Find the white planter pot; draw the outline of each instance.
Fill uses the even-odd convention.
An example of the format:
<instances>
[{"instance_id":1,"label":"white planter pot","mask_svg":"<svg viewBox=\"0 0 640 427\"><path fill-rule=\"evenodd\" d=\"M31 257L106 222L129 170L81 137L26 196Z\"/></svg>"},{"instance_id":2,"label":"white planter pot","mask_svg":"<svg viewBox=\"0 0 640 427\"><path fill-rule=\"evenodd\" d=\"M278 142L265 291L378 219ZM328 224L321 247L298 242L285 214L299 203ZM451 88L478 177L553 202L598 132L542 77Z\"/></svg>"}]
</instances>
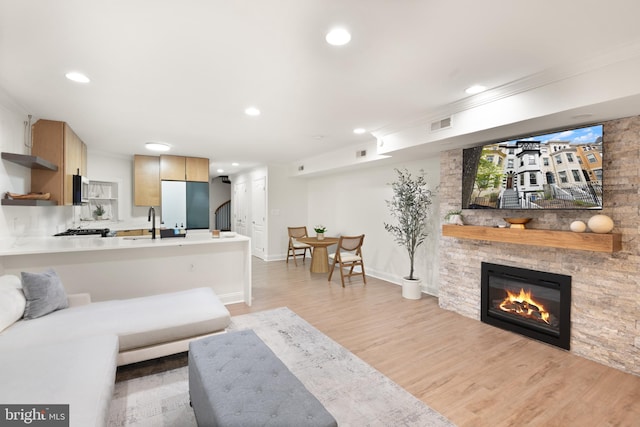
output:
<instances>
[{"instance_id":1,"label":"white planter pot","mask_svg":"<svg viewBox=\"0 0 640 427\"><path fill-rule=\"evenodd\" d=\"M410 280L406 278L402 278L402 296L407 299L411 299L416 300L421 299L422 294L421 279Z\"/></svg>"},{"instance_id":2,"label":"white planter pot","mask_svg":"<svg viewBox=\"0 0 640 427\"><path fill-rule=\"evenodd\" d=\"M455 225L464 225L461 215L451 215L448 219L448 224Z\"/></svg>"}]
</instances>

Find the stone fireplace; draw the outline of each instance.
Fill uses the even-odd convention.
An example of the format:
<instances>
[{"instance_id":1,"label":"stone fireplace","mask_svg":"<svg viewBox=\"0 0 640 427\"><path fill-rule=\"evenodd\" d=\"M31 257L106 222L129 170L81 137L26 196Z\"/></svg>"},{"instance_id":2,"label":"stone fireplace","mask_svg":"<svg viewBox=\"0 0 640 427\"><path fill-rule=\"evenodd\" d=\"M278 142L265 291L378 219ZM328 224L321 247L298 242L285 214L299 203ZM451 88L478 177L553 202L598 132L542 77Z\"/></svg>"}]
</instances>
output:
<instances>
[{"instance_id":1,"label":"stone fireplace","mask_svg":"<svg viewBox=\"0 0 640 427\"><path fill-rule=\"evenodd\" d=\"M570 352L632 374L640 375L640 142L640 116L603 122L606 148L604 184L604 207L602 211L592 212L566 210L558 211L521 211L465 210L461 213L466 224L493 227L504 222L502 217L533 217L527 228L534 229L568 231L570 223L576 220L586 221L596 213L606 214L614 220L614 232L622 235L622 249L611 252L598 252L589 250L540 247L539 246L440 236L439 303L441 307L481 321L481 266L483 262L556 273L562 275L571 276L571 315L569 341ZM462 150L458 149L441 153L439 196L441 218L450 210L459 209L461 205L462 179Z\"/></svg>"},{"instance_id":2,"label":"stone fireplace","mask_svg":"<svg viewBox=\"0 0 640 427\"><path fill-rule=\"evenodd\" d=\"M570 276L557 274L483 262L481 268L481 320L486 323L568 350L570 346L571 280Z\"/></svg>"}]
</instances>

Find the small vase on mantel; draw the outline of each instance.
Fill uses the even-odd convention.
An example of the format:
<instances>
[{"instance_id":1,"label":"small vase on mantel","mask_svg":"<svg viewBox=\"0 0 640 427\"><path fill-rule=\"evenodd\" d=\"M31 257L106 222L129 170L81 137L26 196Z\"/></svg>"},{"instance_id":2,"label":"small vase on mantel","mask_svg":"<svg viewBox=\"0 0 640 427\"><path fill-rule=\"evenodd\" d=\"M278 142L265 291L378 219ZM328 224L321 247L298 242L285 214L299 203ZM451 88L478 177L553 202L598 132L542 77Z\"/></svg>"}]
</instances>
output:
<instances>
[{"instance_id":1,"label":"small vase on mantel","mask_svg":"<svg viewBox=\"0 0 640 427\"><path fill-rule=\"evenodd\" d=\"M324 233L317 233L317 240L324 240L325 236L324 237Z\"/></svg>"}]
</instances>

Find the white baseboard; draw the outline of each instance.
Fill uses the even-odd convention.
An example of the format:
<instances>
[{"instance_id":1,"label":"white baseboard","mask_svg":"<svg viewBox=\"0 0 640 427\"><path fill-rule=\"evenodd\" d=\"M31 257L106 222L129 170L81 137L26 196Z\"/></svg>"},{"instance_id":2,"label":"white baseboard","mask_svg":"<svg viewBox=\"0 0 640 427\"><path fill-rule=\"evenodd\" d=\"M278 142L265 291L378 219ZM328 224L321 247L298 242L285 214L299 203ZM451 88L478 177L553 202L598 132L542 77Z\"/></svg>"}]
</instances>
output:
<instances>
[{"instance_id":1,"label":"white baseboard","mask_svg":"<svg viewBox=\"0 0 640 427\"><path fill-rule=\"evenodd\" d=\"M382 280L386 281L393 284L401 286L402 282L401 283L401 278L391 274L366 267L366 264L365 267L366 275Z\"/></svg>"},{"instance_id":2,"label":"white baseboard","mask_svg":"<svg viewBox=\"0 0 640 427\"><path fill-rule=\"evenodd\" d=\"M269 262L272 261L285 261L287 257L286 258L286 254L278 254L274 255L268 255L266 260L265 261Z\"/></svg>"},{"instance_id":3,"label":"white baseboard","mask_svg":"<svg viewBox=\"0 0 640 427\"><path fill-rule=\"evenodd\" d=\"M244 303L244 292L233 292L235 293L230 293L219 295L217 295L221 302L225 305L239 303Z\"/></svg>"},{"instance_id":4,"label":"white baseboard","mask_svg":"<svg viewBox=\"0 0 640 427\"><path fill-rule=\"evenodd\" d=\"M375 278L386 281L393 284L400 286L402 285L402 277L400 277L383 272L374 269L370 269L365 267L367 276L375 277ZM422 293L428 295L434 296L435 298L439 296L432 294L425 290L423 285L422 289Z\"/></svg>"},{"instance_id":5,"label":"white baseboard","mask_svg":"<svg viewBox=\"0 0 640 427\"><path fill-rule=\"evenodd\" d=\"M402 277L367 267L365 266L366 275L382 280L386 281L395 285L402 286ZM286 255L282 254L277 255L269 256L264 260L268 262L275 261L286 261ZM428 292L423 288L422 293L433 296L437 297L437 295L433 295ZM241 300L234 302L243 302Z\"/></svg>"}]
</instances>

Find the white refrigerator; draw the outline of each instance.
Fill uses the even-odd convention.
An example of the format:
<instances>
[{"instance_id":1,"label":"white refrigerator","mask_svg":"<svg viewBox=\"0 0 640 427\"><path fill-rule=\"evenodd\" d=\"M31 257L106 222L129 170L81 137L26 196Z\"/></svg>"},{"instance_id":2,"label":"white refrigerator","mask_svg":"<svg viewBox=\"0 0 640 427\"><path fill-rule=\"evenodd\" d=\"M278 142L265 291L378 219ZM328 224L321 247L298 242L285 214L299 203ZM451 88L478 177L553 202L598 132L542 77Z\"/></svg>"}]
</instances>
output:
<instances>
[{"instance_id":1,"label":"white refrigerator","mask_svg":"<svg viewBox=\"0 0 640 427\"><path fill-rule=\"evenodd\" d=\"M209 229L209 186L207 182L162 181L161 186L161 195L162 223L165 228Z\"/></svg>"}]
</instances>

